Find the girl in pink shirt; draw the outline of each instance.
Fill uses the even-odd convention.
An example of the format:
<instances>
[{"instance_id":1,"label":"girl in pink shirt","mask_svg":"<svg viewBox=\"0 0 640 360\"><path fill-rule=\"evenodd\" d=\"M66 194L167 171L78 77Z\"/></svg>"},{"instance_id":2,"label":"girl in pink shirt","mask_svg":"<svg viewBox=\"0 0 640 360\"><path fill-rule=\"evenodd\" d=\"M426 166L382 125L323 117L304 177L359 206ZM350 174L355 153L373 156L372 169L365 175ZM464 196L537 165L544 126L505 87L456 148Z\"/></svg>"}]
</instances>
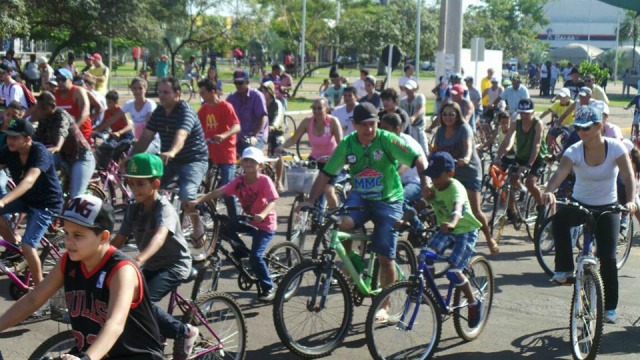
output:
<instances>
[{"instance_id":1,"label":"girl in pink shirt","mask_svg":"<svg viewBox=\"0 0 640 360\"><path fill-rule=\"evenodd\" d=\"M197 204L224 196L237 196L245 214L254 216L250 224L256 227L256 230L252 229L247 232L252 238L251 251L249 257L251 268L259 280L262 291L259 300L266 302L272 301L275 295L275 289L270 277L268 269L263 257L269 242L273 239L277 226L277 220L275 208L275 201L279 196L273 183L269 177L260 173L259 169L264 161L264 156L261 150L254 147L248 147L243 151L240 166L244 169L244 174L235 178L227 184L187 204L192 210ZM231 225L222 228L230 230L225 235L239 239L235 226Z\"/></svg>"}]
</instances>

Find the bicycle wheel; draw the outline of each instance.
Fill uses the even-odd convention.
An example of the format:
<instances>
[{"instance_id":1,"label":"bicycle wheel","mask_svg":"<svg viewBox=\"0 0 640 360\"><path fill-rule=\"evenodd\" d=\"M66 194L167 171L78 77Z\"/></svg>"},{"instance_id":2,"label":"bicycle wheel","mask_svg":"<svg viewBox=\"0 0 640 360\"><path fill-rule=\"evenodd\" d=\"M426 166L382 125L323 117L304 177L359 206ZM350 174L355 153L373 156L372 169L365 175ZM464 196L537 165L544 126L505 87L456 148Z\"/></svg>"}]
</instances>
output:
<instances>
[{"instance_id":1,"label":"bicycle wheel","mask_svg":"<svg viewBox=\"0 0 640 360\"><path fill-rule=\"evenodd\" d=\"M570 339L573 358L579 360L590 360L596 358L601 343L601 339L603 328L604 306L604 293L602 281L599 271L590 266L585 266L583 275L578 279L576 279L572 300L570 317Z\"/></svg>"},{"instance_id":2,"label":"bicycle wheel","mask_svg":"<svg viewBox=\"0 0 640 360\"><path fill-rule=\"evenodd\" d=\"M289 115L285 115L283 121L283 129L285 138L287 138L292 137L297 129L297 125L294 119ZM298 156L300 156L299 152L298 151Z\"/></svg>"},{"instance_id":3,"label":"bicycle wheel","mask_svg":"<svg viewBox=\"0 0 640 360\"><path fill-rule=\"evenodd\" d=\"M620 234L617 245L616 254L617 263L616 264L618 271L622 268L628 259L631 249L633 241L634 233L634 223L635 217L632 215L626 214L628 215L622 215L627 217L627 228L625 232Z\"/></svg>"},{"instance_id":4,"label":"bicycle wheel","mask_svg":"<svg viewBox=\"0 0 640 360\"><path fill-rule=\"evenodd\" d=\"M412 245L406 240L398 238L396 248L396 256L395 261L397 265L396 269L399 270L397 274L397 281L401 281L408 280L410 276L416 272L417 268L417 261ZM377 289L380 283L379 278L380 265L376 257L372 278L372 289Z\"/></svg>"},{"instance_id":5,"label":"bicycle wheel","mask_svg":"<svg viewBox=\"0 0 640 360\"><path fill-rule=\"evenodd\" d=\"M286 236L287 240L298 247L301 251L305 251L306 239L307 233L310 232L313 215L308 211L302 211L296 212L295 209L305 198L303 194L299 194L295 198L292 204L287 224L287 231Z\"/></svg>"},{"instance_id":6,"label":"bicycle wheel","mask_svg":"<svg viewBox=\"0 0 640 360\"><path fill-rule=\"evenodd\" d=\"M526 197L525 201L519 202L518 207L524 222L526 230L529 240L533 242L535 234L535 227L538 215L536 207L536 203L534 198L529 192Z\"/></svg>"},{"instance_id":7,"label":"bicycle wheel","mask_svg":"<svg viewBox=\"0 0 640 360\"><path fill-rule=\"evenodd\" d=\"M203 262L202 266L199 270L192 288L191 300L194 301L202 294L213 291L217 291L218 287L219 273L221 266L221 259L214 257L210 257Z\"/></svg>"},{"instance_id":8,"label":"bicycle wheel","mask_svg":"<svg viewBox=\"0 0 640 360\"><path fill-rule=\"evenodd\" d=\"M278 285L286 274L295 266L302 262L302 255L298 247L291 243L285 242L277 244L269 250L265 256L265 261L269 271L270 277L275 285ZM295 283L289 285L287 293L285 295L285 300L289 298L296 289Z\"/></svg>"},{"instance_id":9,"label":"bicycle wheel","mask_svg":"<svg viewBox=\"0 0 640 360\"><path fill-rule=\"evenodd\" d=\"M289 350L305 358L315 358L328 355L341 344L348 333L353 318L353 303L350 286L343 274L334 266L330 269L319 260L306 260L290 270L280 283L274 301L273 314L274 324L279 338ZM289 293L291 287L297 287L287 302L285 294ZM331 284L333 279L337 280L335 284Z\"/></svg>"},{"instance_id":10,"label":"bicycle wheel","mask_svg":"<svg viewBox=\"0 0 640 360\"><path fill-rule=\"evenodd\" d=\"M394 284L384 290L372 300L372 305L368 312L365 327L367 345L371 356L375 359L427 359L431 358L439 342L442 330L442 317L440 308L432 293L428 291L419 292L417 281L402 281ZM375 318L380 310L386 310L389 320L385 321ZM412 324L414 313L415 317Z\"/></svg>"},{"instance_id":11,"label":"bicycle wheel","mask_svg":"<svg viewBox=\"0 0 640 360\"><path fill-rule=\"evenodd\" d=\"M540 227L534 243L536 258L539 264L546 274L550 276L554 276L554 270L555 248L555 244L552 232L552 226L553 216L544 220Z\"/></svg>"},{"instance_id":12,"label":"bicycle wheel","mask_svg":"<svg viewBox=\"0 0 640 360\"><path fill-rule=\"evenodd\" d=\"M510 191L508 186L503 186L493 192L493 210L491 219L489 224L491 229L492 237L498 244L507 221L507 213L509 193Z\"/></svg>"},{"instance_id":13,"label":"bicycle wheel","mask_svg":"<svg viewBox=\"0 0 640 360\"><path fill-rule=\"evenodd\" d=\"M39 360L46 358L54 359L70 352L76 346L76 342L71 330L68 330L55 334L46 340L35 349L33 353L29 356L28 360Z\"/></svg>"},{"instance_id":14,"label":"bicycle wheel","mask_svg":"<svg viewBox=\"0 0 640 360\"><path fill-rule=\"evenodd\" d=\"M468 313L467 300L464 296L461 287L456 287L454 293L454 312L453 319L455 330L459 337L466 341L471 341L476 339L482 332L487 323L491 310L494 291L494 279L491 264L482 256L474 256L469 262L464 272L470 282L475 299L482 301L482 310L480 323L475 328L469 328L467 323Z\"/></svg>"},{"instance_id":15,"label":"bicycle wheel","mask_svg":"<svg viewBox=\"0 0 640 360\"><path fill-rule=\"evenodd\" d=\"M188 311L183 317L182 322L197 326L199 331L199 338L196 342L193 349L194 358L200 358L198 354L215 349L213 352L206 352L216 359L228 359L241 360L245 358L247 345L248 336L245 318L238 304L228 294L213 292L208 292L199 296L194 304L199 311L206 322L206 325L198 316ZM205 354L204 358L208 358ZM210 327L212 331L207 328Z\"/></svg>"}]
</instances>

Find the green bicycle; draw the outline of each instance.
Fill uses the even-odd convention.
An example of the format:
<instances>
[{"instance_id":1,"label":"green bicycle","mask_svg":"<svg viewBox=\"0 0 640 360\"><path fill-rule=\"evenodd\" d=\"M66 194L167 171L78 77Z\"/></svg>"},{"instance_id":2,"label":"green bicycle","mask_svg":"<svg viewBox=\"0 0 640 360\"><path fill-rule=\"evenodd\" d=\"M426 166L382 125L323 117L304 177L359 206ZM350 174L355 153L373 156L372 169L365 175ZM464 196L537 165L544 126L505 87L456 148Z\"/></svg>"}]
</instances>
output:
<instances>
[{"instance_id":1,"label":"green bicycle","mask_svg":"<svg viewBox=\"0 0 640 360\"><path fill-rule=\"evenodd\" d=\"M368 244L371 240L367 234L354 234L338 231L339 214L362 209L358 207L343 207L324 216L332 224L331 239L328 245L317 258L306 260L290 269L279 284L274 301L273 315L275 328L280 339L289 350L305 358L315 358L328 355L341 344L348 332L352 322L354 306L361 306L365 297L373 297L380 293L376 256L373 251L366 251L367 262L356 253L346 251L343 241L362 241ZM400 281L408 279L415 271L417 267L416 257L410 244L405 240L398 239L395 267ZM349 277L350 283L336 262L336 254L342 262L342 267ZM315 208L304 208L303 211L322 212Z\"/></svg>"}]
</instances>

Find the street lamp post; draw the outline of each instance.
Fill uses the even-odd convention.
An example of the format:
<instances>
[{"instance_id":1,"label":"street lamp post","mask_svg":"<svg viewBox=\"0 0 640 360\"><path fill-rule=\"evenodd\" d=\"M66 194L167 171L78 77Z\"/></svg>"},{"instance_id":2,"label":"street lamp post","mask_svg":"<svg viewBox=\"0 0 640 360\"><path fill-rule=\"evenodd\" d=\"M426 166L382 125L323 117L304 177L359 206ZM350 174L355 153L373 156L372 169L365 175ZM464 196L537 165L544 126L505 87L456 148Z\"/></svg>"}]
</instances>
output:
<instances>
[{"instance_id":1,"label":"street lamp post","mask_svg":"<svg viewBox=\"0 0 640 360\"><path fill-rule=\"evenodd\" d=\"M417 7L416 30L416 43L415 66L415 71L416 79L419 79L420 61L420 48L421 26L421 16L422 0L417 0Z\"/></svg>"},{"instance_id":2,"label":"street lamp post","mask_svg":"<svg viewBox=\"0 0 640 360\"><path fill-rule=\"evenodd\" d=\"M301 42L300 53L301 71L301 75L304 75L305 69L305 51L306 47L305 43L306 33L306 5L307 1L303 0L302 19L302 25Z\"/></svg>"}]
</instances>

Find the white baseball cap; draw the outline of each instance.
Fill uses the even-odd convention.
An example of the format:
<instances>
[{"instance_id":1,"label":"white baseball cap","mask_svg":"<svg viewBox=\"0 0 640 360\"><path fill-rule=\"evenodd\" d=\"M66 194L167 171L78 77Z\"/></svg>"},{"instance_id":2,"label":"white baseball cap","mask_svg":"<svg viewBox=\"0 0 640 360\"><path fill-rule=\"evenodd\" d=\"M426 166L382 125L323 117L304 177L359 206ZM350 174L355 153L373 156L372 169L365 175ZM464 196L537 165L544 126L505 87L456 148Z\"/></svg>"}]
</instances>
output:
<instances>
[{"instance_id":1,"label":"white baseball cap","mask_svg":"<svg viewBox=\"0 0 640 360\"><path fill-rule=\"evenodd\" d=\"M404 86L407 90L414 90L418 88L418 84L413 80L408 80Z\"/></svg>"},{"instance_id":2,"label":"white baseball cap","mask_svg":"<svg viewBox=\"0 0 640 360\"><path fill-rule=\"evenodd\" d=\"M265 159L263 152L259 149L255 147L247 147L242 153L241 159L242 158L243 159L247 158L252 159L258 163L259 164L260 164L264 163Z\"/></svg>"},{"instance_id":3,"label":"white baseball cap","mask_svg":"<svg viewBox=\"0 0 640 360\"><path fill-rule=\"evenodd\" d=\"M556 95L560 97L570 97L571 95L570 89L562 87L564 88L562 88L556 92Z\"/></svg>"}]
</instances>

